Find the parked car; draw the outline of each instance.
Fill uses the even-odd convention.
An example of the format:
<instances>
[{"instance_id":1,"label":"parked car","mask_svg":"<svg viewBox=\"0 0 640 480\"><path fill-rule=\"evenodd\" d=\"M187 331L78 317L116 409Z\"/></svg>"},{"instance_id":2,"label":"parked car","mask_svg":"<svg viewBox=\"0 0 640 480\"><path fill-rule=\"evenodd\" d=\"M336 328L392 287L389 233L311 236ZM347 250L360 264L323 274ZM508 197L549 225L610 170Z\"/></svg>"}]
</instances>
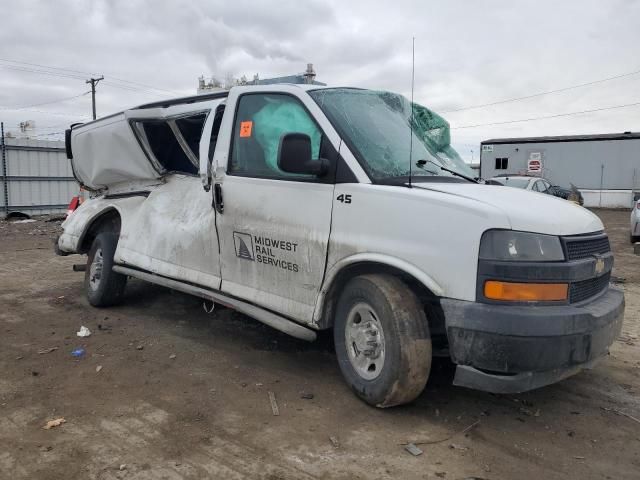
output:
<instances>
[{"instance_id":1,"label":"parked car","mask_svg":"<svg viewBox=\"0 0 640 480\"><path fill-rule=\"evenodd\" d=\"M128 276L192 294L235 309L300 339L314 340L318 330L333 329L336 357L345 379L358 397L375 406L386 407L413 401L427 384L433 355L449 357L457 366L454 384L494 392L520 392L550 384L586 368L605 355L622 327L624 292L608 283L614 259L601 220L587 209L521 190L480 184L449 143L448 123L435 113L396 94L360 89L294 85L238 86L224 92L148 104L67 130L66 145L76 179L93 194L67 218L56 246L60 254L86 254L85 288L90 304L103 308L123 301Z\"/></svg>"},{"instance_id":2,"label":"parked car","mask_svg":"<svg viewBox=\"0 0 640 480\"><path fill-rule=\"evenodd\" d=\"M635 201L631 212L630 221L630 242L633 243L640 242L640 200Z\"/></svg>"},{"instance_id":3,"label":"parked car","mask_svg":"<svg viewBox=\"0 0 640 480\"><path fill-rule=\"evenodd\" d=\"M553 185L546 179L539 177L516 175L506 175L502 176L497 176L487 180L487 183L493 184L497 184L545 193L568 200L574 201L583 206L584 200L580 191L573 186L569 189L557 185Z\"/></svg>"}]
</instances>

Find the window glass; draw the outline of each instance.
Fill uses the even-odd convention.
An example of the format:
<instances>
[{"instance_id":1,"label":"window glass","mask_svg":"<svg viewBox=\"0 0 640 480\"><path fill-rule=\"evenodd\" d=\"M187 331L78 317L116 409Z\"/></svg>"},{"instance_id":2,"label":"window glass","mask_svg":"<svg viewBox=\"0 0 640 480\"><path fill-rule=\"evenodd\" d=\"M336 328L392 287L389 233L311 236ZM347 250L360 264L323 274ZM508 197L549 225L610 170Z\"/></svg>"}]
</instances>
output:
<instances>
[{"instance_id":1,"label":"window glass","mask_svg":"<svg viewBox=\"0 0 640 480\"><path fill-rule=\"evenodd\" d=\"M506 186L519 188L526 189L529 183L530 179L522 177L499 177L497 180Z\"/></svg>"},{"instance_id":2,"label":"window glass","mask_svg":"<svg viewBox=\"0 0 640 480\"><path fill-rule=\"evenodd\" d=\"M298 100L291 96L279 94L247 94L240 97L235 121L231 161L228 168L229 173L271 177L293 177L314 178L310 175L300 175L284 172L279 169L277 163L278 150L281 137L287 133L303 133L310 136L312 147L312 158L317 159L319 155L322 136L320 129Z\"/></svg>"},{"instance_id":3,"label":"window glass","mask_svg":"<svg viewBox=\"0 0 640 480\"><path fill-rule=\"evenodd\" d=\"M207 116L204 111L197 114L163 120L139 120L134 122L134 129L146 153L152 160L167 171L185 173L195 175L198 171L199 143L202 134L202 130Z\"/></svg>"},{"instance_id":4,"label":"window glass","mask_svg":"<svg viewBox=\"0 0 640 480\"><path fill-rule=\"evenodd\" d=\"M450 144L450 131L448 122L434 112L423 106L411 102L401 95L389 92L344 88L332 88L310 91L309 95L315 100L356 156L368 175L376 181L387 182L391 179L404 179L410 175L418 180L422 177L446 176L451 177L452 173L438 167L444 167L470 177L475 176L473 171L464 162Z\"/></svg>"},{"instance_id":5,"label":"window glass","mask_svg":"<svg viewBox=\"0 0 640 480\"><path fill-rule=\"evenodd\" d=\"M504 157L500 157L495 159L495 169L507 169L508 167L508 158Z\"/></svg>"},{"instance_id":6,"label":"window glass","mask_svg":"<svg viewBox=\"0 0 640 480\"><path fill-rule=\"evenodd\" d=\"M155 121L139 121L135 122L136 131L148 155L152 156L155 161L168 171L196 174L197 170L196 166L191 162L178 142L167 121Z\"/></svg>"},{"instance_id":7,"label":"window glass","mask_svg":"<svg viewBox=\"0 0 640 480\"><path fill-rule=\"evenodd\" d=\"M541 192L546 192L548 191L550 186L551 186L550 183L545 180L541 180L541 186L540 184L541 190Z\"/></svg>"},{"instance_id":8,"label":"window glass","mask_svg":"<svg viewBox=\"0 0 640 480\"><path fill-rule=\"evenodd\" d=\"M175 122L187 145L196 158L199 158L199 143L202 135L202 131L206 118L205 112L197 115L175 119Z\"/></svg>"},{"instance_id":9,"label":"window glass","mask_svg":"<svg viewBox=\"0 0 640 480\"><path fill-rule=\"evenodd\" d=\"M532 189L533 190L537 192L541 192L541 181L537 181L535 182L534 183Z\"/></svg>"}]
</instances>

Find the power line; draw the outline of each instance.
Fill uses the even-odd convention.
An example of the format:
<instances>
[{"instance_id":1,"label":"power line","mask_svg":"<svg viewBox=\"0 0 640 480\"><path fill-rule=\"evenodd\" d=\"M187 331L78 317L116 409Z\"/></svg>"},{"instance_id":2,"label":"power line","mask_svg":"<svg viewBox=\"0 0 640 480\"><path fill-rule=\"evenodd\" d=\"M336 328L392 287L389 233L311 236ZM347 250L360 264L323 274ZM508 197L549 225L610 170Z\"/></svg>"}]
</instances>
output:
<instances>
[{"instance_id":1,"label":"power line","mask_svg":"<svg viewBox=\"0 0 640 480\"><path fill-rule=\"evenodd\" d=\"M0 106L0 110L15 110L15 111L27 109L40 106L52 104L62 102L73 99L81 97L91 92L89 91L72 96L46 102L35 104L23 106L11 107L4 106Z\"/></svg>"},{"instance_id":2,"label":"power line","mask_svg":"<svg viewBox=\"0 0 640 480\"><path fill-rule=\"evenodd\" d=\"M609 110L630 107L640 105L640 101L635 103L605 107L594 109L550 115L530 118L489 123L481 124L469 125L454 127L449 127L452 129L458 129L473 128L487 126L500 125L533 121L544 119L563 117Z\"/></svg>"},{"instance_id":3,"label":"power line","mask_svg":"<svg viewBox=\"0 0 640 480\"><path fill-rule=\"evenodd\" d=\"M440 112L444 114L467 110L480 108L522 100L533 98L545 95L567 91L613 80L640 74L640 70L639 70L593 81L552 90L540 92L529 95L518 97L482 104L458 108L446 111Z\"/></svg>"},{"instance_id":4,"label":"power line","mask_svg":"<svg viewBox=\"0 0 640 480\"><path fill-rule=\"evenodd\" d=\"M59 67L49 66L41 64L26 62L12 60L0 58L0 62L3 62L17 64L17 66L24 65L31 67L36 67L63 72L67 75L76 75L72 78L83 78L88 75L93 77L96 73L76 70ZM138 82L132 81L109 75L108 76L109 78L118 82L134 85L139 87L143 87L143 89L139 88L136 90L152 90L167 93L173 95L179 95L181 93ZM112 85L117 87L117 84ZM57 73L56 71L51 73Z\"/></svg>"}]
</instances>

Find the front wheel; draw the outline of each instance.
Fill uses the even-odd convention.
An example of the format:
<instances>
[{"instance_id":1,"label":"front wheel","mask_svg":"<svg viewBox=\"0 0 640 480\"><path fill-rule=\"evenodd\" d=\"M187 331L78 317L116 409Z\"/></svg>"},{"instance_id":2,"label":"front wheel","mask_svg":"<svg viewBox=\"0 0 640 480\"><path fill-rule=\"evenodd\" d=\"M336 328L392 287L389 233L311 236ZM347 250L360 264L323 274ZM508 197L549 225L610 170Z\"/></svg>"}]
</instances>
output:
<instances>
[{"instance_id":1,"label":"front wheel","mask_svg":"<svg viewBox=\"0 0 640 480\"><path fill-rule=\"evenodd\" d=\"M127 277L112 271L114 260L114 256L118 240L118 235L113 233L104 232L97 235L88 254L87 265L85 273L85 289L89 303L96 307L104 307L114 305L121 301L124 293Z\"/></svg>"},{"instance_id":2,"label":"front wheel","mask_svg":"<svg viewBox=\"0 0 640 480\"><path fill-rule=\"evenodd\" d=\"M347 382L358 396L367 403L379 407L388 407L411 402L420 395L426 384L431 367L432 347L426 315L416 295L399 279L391 275L369 274L356 277L347 284L338 302L334 330L335 349L340 368Z\"/></svg>"}]
</instances>

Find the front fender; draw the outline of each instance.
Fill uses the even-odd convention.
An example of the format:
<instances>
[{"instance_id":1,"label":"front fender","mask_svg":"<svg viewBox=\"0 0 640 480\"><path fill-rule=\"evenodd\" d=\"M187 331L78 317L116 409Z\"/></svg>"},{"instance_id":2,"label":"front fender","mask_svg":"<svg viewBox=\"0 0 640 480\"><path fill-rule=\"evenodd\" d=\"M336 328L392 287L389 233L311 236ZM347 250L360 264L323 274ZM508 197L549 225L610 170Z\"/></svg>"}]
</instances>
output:
<instances>
[{"instance_id":1,"label":"front fender","mask_svg":"<svg viewBox=\"0 0 640 480\"><path fill-rule=\"evenodd\" d=\"M436 296L442 296L444 292L443 288L430 276L411 263L396 257L377 253L359 253L341 259L328 269L317 299L313 317L313 322L317 324L321 319L327 299L327 295L333 283L341 271L351 265L360 263L377 264L392 267L408 274L420 282Z\"/></svg>"}]
</instances>

